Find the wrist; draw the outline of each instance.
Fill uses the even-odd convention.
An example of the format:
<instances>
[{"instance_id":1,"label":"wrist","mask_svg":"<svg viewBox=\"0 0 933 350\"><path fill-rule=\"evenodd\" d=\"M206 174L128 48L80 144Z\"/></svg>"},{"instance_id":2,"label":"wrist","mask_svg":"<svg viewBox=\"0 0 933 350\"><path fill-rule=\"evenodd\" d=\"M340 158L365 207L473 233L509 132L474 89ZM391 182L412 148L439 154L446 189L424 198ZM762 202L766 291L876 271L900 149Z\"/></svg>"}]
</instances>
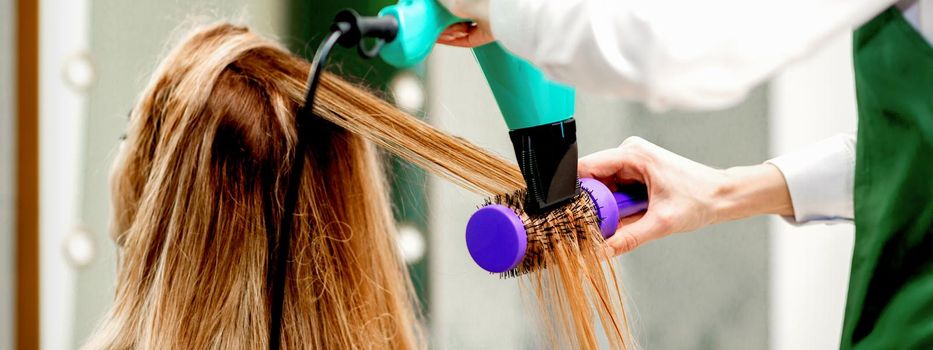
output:
<instances>
[{"instance_id":1,"label":"wrist","mask_svg":"<svg viewBox=\"0 0 933 350\"><path fill-rule=\"evenodd\" d=\"M722 171L725 179L715 193L714 204L716 221L721 222L736 220L758 215L771 214L786 216L793 216L793 207L785 179L778 168L770 164L760 164L752 166L733 167Z\"/></svg>"}]
</instances>

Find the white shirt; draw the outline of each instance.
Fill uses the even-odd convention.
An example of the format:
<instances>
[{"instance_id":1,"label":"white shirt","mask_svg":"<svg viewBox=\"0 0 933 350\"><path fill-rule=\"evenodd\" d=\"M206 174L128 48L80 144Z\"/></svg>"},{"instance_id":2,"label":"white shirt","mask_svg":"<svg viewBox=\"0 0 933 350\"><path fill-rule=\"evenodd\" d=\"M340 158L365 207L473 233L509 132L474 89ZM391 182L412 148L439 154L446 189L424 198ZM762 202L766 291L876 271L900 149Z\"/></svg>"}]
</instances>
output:
<instances>
[{"instance_id":1,"label":"white shirt","mask_svg":"<svg viewBox=\"0 0 933 350\"><path fill-rule=\"evenodd\" d=\"M642 101L652 109L718 109L739 103L751 89L771 76L779 68L813 50L838 33L852 30L893 4L894 0L512 0L490 0L490 21L493 34L504 47L536 65L550 78L596 94L619 96ZM853 216L852 201L855 155L855 134L842 134L814 145L810 148L770 160L785 175L793 204L796 222L851 220ZM906 0L899 5L908 21L933 43L933 0Z\"/></svg>"}]
</instances>

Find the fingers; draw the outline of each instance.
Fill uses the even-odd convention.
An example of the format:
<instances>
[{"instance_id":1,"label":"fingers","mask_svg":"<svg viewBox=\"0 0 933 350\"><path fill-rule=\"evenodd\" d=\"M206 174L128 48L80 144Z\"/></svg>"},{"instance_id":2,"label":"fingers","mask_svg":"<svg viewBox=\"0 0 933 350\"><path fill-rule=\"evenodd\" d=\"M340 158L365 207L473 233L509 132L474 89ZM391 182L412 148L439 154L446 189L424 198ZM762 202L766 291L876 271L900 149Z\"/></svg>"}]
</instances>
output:
<instances>
[{"instance_id":1,"label":"fingers","mask_svg":"<svg viewBox=\"0 0 933 350\"><path fill-rule=\"evenodd\" d=\"M626 217L620 218L619 223L619 227L623 227L627 225L631 224L643 218L646 212L642 211Z\"/></svg>"},{"instance_id":2,"label":"fingers","mask_svg":"<svg viewBox=\"0 0 933 350\"><path fill-rule=\"evenodd\" d=\"M663 154L659 153L656 146L638 137L629 137L618 147L601 151L586 156L578 160L578 177L594 178L606 184L610 189L615 190L617 184L637 182L645 184L651 190L655 183L658 167L664 165ZM659 207L655 206L654 214L649 207L648 213L641 213L622 219L617 233L606 241L606 251L613 256L628 252L649 241L673 232L671 222L666 215L656 214ZM652 200L665 200L661 198L652 198Z\"/></svg>"},{"instance_id":3,"label":"fingers","mask_svg":"<svg viewBox=\"0 0 933 350\"><path fill-rule=\"evenodd\" d=\"M652 215L648 214L641 218L627 224L623 223L616 233L605 242L607 246L611 256L617 256L635 249L641 245L665 234L665 227L655 220Z\"/></svg>"},{"instance_id":4,"label":"fingers","mask_svg":"<svg viewBox=\"0 0 933 350\"><path fill-rule=\"evenodd\" d=\"M465 23L455 23L444 30L439 37L437 43L448 44L455 42L469 35L469 24Z\"/></svg>"},{"instance_id":5,"label":"fingers","mask_svg":"<svg viewBox=\"0 0 933 350\"><path fill-rule=\"evenodd\" d=\"M600 151L583 157L578 160L578 177L587 177L600 179L613 178L616 173L623 168L628 156L621 148L613 148Z\"/></svg>"},{"instance_id":6,"label":"fingers","mask_svg":"<svg viewBox=\"0 0 933 350\"><path fill-rule=\"evenodd\" d=\"M578 160L578 177L586 177L598 179L604 182L618 182L622 183L633 182L639 182L646 183L645 179L647 175L645 170L651 159L648 155L638 151L638 149L624 145L619 147L600 151L586 156Z\"/></svg>"},{"instance_id":7,"label":"fingers","mask_svg":"<svg viewBox=\"0 0 933 350\"><path fill-rule=\"evenodd\" d=\"M491 34L481 29L474 23L464 23L456 23L446 28L438 38L437 43L446 45L471 48L484 45L494 40Z\"/></svg>"}]
</instances>

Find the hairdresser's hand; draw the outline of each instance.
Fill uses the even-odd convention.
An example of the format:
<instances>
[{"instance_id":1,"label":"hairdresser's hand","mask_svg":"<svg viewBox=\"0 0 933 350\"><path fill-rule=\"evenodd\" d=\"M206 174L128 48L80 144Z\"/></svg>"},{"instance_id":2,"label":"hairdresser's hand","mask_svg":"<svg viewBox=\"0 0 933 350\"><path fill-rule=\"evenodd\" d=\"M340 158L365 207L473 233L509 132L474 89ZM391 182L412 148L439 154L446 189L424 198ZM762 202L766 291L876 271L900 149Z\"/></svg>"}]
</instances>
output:
<instances>
[{"instance_id":1,"label":"hairdresser's hand","mask_svg":"<svg viewBox=\"0 0 933 350\"><path fill-rule=\"evenodd\" d=\"M632 137L625 140L619 147L598 152L579 159L578 176L596 178L615 190L615 184L637 182L644 183L648 188L649 206L646 212L621 220L620 229L606 242L611 255L615 256L632 250L645 243L674 233L690 231L709 225L759 214L793 215L793 210L784 177L777 168L769 164L725 169L715 169L680 156L640 138Z\"/></svg>"},{"instance_id":2,"label":"hairdresser's hand","mask_svg":"<svg viewBox=\"0 0 933 350\"><path fill-rule=\"evenodd\" d=\"M490 30L488 10L489 7L488 0L439 0L443 5L455 15L459 17L472 20L472 23L457 23L450 26L441 34L437 41L441 44L464 47L474 47L484 45L494 40Z\"/></svg>"}]
</instances>

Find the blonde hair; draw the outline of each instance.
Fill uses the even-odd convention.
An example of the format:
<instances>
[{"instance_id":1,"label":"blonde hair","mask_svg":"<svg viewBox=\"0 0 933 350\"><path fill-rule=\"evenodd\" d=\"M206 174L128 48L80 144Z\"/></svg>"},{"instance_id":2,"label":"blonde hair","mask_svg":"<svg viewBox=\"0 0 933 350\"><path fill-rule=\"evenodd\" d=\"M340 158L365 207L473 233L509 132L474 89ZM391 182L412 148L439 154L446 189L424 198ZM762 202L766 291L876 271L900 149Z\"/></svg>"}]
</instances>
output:
<instances>
[{"instance_id":1,"label":"blonde hair","mask_svg":"<svg viewBox=\"0 0 933 350\"><path fill-rule=\"evenodd\" d=\"M163 60L133 111L127 137L112 173L114 239L120 248L115 302L85 348L267 348L271 286L267 274L270 227L281 225L283 192L297 141L295 115L305 96L309 64L243 27L222 23L196 29ZM323 73L318 91L310 137L294 219L281 332L283 348L424 348L425 339L411 283L394 243L395 228L389 208L383 172L373 143L459 185L485 195L508 193L524 187L518 167L487 151L438 130L330 73ZM585 260L596 268L579 268L584 260L570 258L561 269L588 271L605 281L599 261ZM588 318L591 311L574 308L570 317ZM569 302L587 306L586 295L570 295L579 300ZM596 337L563 326L581 338ZM580 283L566 280L547 287L560 289L560 284ZM591 290L606 298L608 288ZM614 315L614 310L606 309L599 316ZM583 244L593 254L598 249Z\"/></svg>"}]
</instances>

